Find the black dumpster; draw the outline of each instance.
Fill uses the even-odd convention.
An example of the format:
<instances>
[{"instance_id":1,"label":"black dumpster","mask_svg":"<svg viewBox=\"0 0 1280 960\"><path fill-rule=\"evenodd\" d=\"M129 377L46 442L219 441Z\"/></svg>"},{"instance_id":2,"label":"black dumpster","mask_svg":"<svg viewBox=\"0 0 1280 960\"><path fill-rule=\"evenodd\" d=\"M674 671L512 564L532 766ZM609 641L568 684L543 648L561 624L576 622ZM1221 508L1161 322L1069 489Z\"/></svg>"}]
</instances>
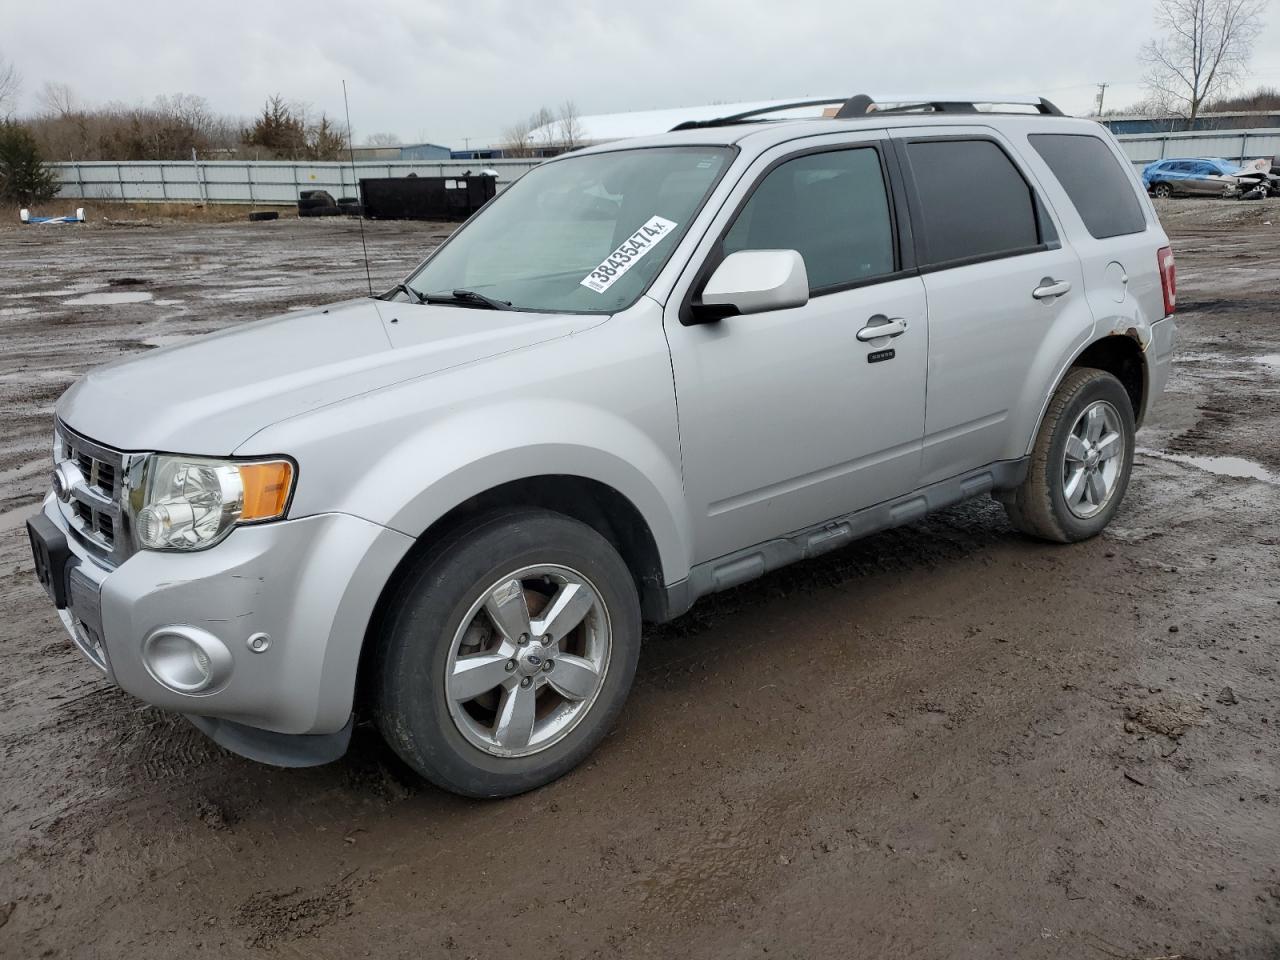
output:
<instances>
[{"instance_id":1,"label":"black dumpster","mask_svg":"<svg viewBox=\"0 0 1280 960\"><path fill-rule=\"evenodd\" d=\"M496 194L496 177L467 173L457 177L409 177L361 179L360 184L365 216L372 219L403 219L458 221L465 220Z\"/></svg>"}]
</instances>

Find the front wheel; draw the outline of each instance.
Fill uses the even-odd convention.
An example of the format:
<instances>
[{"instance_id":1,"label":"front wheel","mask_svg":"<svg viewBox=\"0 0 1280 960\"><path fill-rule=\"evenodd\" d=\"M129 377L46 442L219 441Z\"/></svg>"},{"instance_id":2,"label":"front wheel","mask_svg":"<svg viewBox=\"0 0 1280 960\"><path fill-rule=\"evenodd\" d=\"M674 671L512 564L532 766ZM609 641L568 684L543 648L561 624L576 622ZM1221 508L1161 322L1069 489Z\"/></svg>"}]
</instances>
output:
<instances>
[{"instance_id":1,"label":"front wheel","mask_svg":"<svg viewBox=\"0 0 1280 960\"><path fill-rule=\"evenodd\" d=\"M610 542L589 526L549 511L521 510L486 516L455 532L405 578L394 599L379 638L376 711L379 727L391 747L414 769L443 789L473 797L509 796L533 789L561 776L582 761L608 733L626 699L637 665L641 634L638 595L627 566Z\"/></svg>"},{"instance_id":2,"label":"front wheel","mask_svg":"<svg viewBox=\"0 0 1280 960\"><path fill-rule=\"evenodd\" d=\"M1117 511L1126 491L1132 467L1136 428L1131 399L1116 377L1104 371L1078 367L1069 372L1053 396L1036 439L1028 474L1022 485L1002 498L1012 525L1024 533L1042 539L1063 543L1083 540L1101 533Z\"/></svg>"}]
</instances>

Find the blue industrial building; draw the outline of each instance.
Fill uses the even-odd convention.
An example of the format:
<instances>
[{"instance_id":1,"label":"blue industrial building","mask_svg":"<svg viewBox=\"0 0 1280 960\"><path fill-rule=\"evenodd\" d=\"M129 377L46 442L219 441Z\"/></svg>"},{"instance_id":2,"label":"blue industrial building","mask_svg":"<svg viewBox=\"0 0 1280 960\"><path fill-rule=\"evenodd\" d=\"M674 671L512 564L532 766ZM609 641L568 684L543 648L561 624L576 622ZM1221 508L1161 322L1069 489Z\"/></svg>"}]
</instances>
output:
<instances>
[{"instance_id":1,"label":"blue industrial building","mask_svg":"<svg viewBox=\"0 0 1280 960\"><path fill-rule=\"evenodd\" d=\"M1142 116L1116 116L1100 118L1100 122L1117 135L1128 134L1147 134L1275 128L1280 128L1280 111L1241 111L1202 114L1192 123L1187 118L1175 116L1156 117Z\"/></svg>"}]
</instances>

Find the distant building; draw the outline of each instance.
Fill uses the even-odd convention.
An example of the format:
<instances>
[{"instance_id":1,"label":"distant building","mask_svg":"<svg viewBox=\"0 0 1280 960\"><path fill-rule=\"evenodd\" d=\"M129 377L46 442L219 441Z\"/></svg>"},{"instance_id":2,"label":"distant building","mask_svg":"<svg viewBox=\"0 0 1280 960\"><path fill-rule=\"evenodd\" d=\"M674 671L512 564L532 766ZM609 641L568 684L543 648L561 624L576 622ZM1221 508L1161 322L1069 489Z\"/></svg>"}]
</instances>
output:
<instances>
[{"instance_id":1,"label":"distant building","mask_svg":"<svg viewBox=\"0 0 1280 960\"><path fill-rule=\"evenodd\" d=\"M452 151L448 147L432 143L415 144L390 146L370 146L356 147L352 150L357 161L437 161L450 159Z\"/></svg>"},{"instance_id":2,"label":"distant building","mask_svg":"<svg viewBox=\"0 0 1280 960\"><path fill-rule=\"evenodd\" d=\"M804 101L821 99L818 97L798 97L790 99L726 103L581 116L577 120L579 146L661 134L682 123L693 121L704 121ZM529 143L536 145L553 142L558 138L560 125L557 121L531 131ZM788 119L822 116L823 107L817 106L789 110L768 115L774 119ZM825 99L827 103L843 101L846 96L836 96Z\"/></svg>"}]
</instances>

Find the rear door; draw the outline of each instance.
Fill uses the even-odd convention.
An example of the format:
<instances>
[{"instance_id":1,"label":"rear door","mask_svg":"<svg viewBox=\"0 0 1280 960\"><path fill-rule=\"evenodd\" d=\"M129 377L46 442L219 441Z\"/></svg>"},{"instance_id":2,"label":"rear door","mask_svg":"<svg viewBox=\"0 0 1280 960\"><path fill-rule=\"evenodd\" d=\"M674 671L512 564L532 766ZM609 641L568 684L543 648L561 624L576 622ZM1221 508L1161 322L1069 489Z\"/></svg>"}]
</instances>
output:
<instances>
[{"instance_id":1,"label":"rear door","mask_svg":"<svg viewBox=\"0 0 1280 960\"><path fill-rule=\"evenodd\" d=\"M1026 137L1029 148L1020 152L1039 176L1049 202L1064 224L1082 266L1089 301L1099 335L1143 331L1164 316L1163 295L1156 252L1168 241L1127 166L1131 166L1116 142L1099 127L1097 134L1073 131L1032 132Z\"/></svg>"},{"instance_id":2,"label":"rear door","mask_svg":"<svg viewBox=\"0 0 1280 960\"><path fill-rule=\"evenodd\" d=\"M990 127L948 128L944 136L934 127L894 131L907 178L916 251L928 302L929 328L928 384L920 484L931 484L995 462L1023 457L1048 384L1054 383L1056 358L1092 334L1093 320L1083 289L1081 265L1008 141Z\"/></svg>"}]
</instances>

